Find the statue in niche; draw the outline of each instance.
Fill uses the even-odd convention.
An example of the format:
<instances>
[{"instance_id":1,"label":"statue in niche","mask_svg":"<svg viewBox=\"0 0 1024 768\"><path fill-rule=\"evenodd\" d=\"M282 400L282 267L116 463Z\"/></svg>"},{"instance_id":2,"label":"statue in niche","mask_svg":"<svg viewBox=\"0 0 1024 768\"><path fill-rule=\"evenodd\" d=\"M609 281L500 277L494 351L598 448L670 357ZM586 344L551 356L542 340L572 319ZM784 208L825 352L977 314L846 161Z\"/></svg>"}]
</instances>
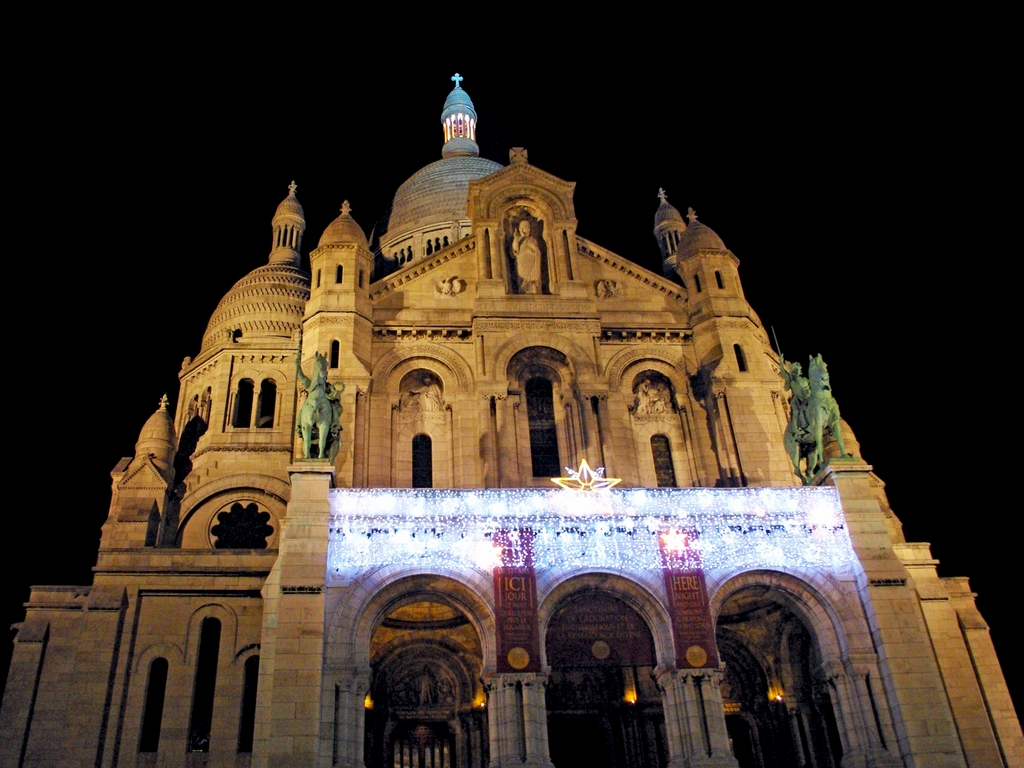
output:
<instances>
[{"instance_id":1,"label":"statue in niche","mask_svg":"<svg viewBox=\"0 0 1024 768\"><path fill-rule=\"evenodd\" d=\"M794 468L794 473L807 486L824 464L824 438L827 433L835 440L841 456L846 456L843 440L838 406L832 394L827 366L820 355L809 358L808 377L803 376L802 366L798 363L788 363L780 354L780 375L785 383L785 389L793 392L790 404L790 417L784 437L785 446Z\"/></svg>"},{"instance_id":2,"label":"statue in niche","mask_svg":"<svg viewBox=\"0 0 1024 768\"><path fill-rule=\"evenodd\" d=\"M664 381L656 377L652 377L643 380L636 389L633 411L635 415L652 415L668 413L672 411L672 396L670 386Z\"/></svg>"},{"instance_id":3,"label":"statue in niche","mask_svg":"<svg viewBox=\"0 0 1024 768\"><path fill-rule=\"evenodd\" d=\"M543 221L534 217L522 206L511 209L506 215L506 249L510 270L510 282L512 291L519 294L544 294L546 246L543 239Z\"/></svg>"},{"instance_id":4,"label":"statue in niche","mask_svg":"<svg viewBox=\"0 0 1024 768\"><path fill-rule=\"evenodd\" d=\"M336 385L327 381L328 359L319 353L315 353L311 377L305 377L301 367L301 357L302 337L300 333L296 362L296 379L307 392L307 396L298 414L296 430L303 443L303 456L307 459L317 458L328 459L333 463L340 449L340 416L343 409L339 398L344 390L344 384L340 383ZM313 441L315 433L317 444L317 455L313 456Z\"/></svg>"},{"instance_id":5,"label":"statue in niche","mask_svg":"<svg viewBox=\"0 0 1024 768\"><path fill-rule=\"evenodd\" d=\"M444 410L444 403L441 389L434 376L425 372L418 380L413 382L413 386L406 392L402 393L400 401L400 411L405 412L435 412Z\"/></svg>"}]
</instances>

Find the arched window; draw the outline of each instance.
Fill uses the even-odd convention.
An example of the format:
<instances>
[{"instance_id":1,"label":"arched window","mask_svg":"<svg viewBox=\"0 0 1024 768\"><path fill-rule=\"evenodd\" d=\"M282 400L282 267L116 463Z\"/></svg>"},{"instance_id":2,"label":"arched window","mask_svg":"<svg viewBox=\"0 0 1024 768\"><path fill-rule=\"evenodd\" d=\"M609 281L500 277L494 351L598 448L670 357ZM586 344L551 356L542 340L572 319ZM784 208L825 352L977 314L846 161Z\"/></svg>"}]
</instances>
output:
<instances>
[{"instance_id":1,"label":"arched window","mask_svg":"<svg viewBox=\"0 0 1024 768\"><path fill-rule=\"evenodd\" d=\"M532 378L525 385L532 465L532 476L537 477L554 477L560 475L560 465L559 460L552 386L550 381L544 378Z\"/></svg>"},{"instance_id":2,"label":"arched window","mask_svg":"<svg viewBox=\"0 0 1024 768\"><path fill-rule=\"evenodd\" d=\"M339 367L340 357L340 342L337 340L332 340L330 348L330 357L329 364L330 368L335 369Z\"/></svg>"},{"instance_id":3,"label":"arched window","mask_svg":"<svg viewBox=\"0 0 1024 768\"><path fill-rule=\"evenodd\" d=\"M340 285L343 281L343 275L344 269L342 264L338 264L336 268L336 283Z\"/></svg>"},{"instance_id":4,"label":"arched window","mask_svg":"<svg viewBox=\"0 0 1024 768\"><path fill-rule=\"evenodd\" d=\"M199 415L202 420L208 424L210 419L212 402L212 387L207 387L202 396L200 403L200 410Z\"/></svg>"},{"instance_id":5,"label":"arched window","mask_svg":"<svg viewBox=\"0 0 1024 768\"><path fill-rule=\"evenodd\" d=\"M234 413L232 421L232 426L238 428L246 428L250 426L251 422L254 391L254 384L252 380L248 379L244 379L239 382L234 405Z\"/></svg>"},{"instance_id":6,"label":"arched window","mask_svg":"<svg viewBox=\"0 0 1024 768\"><path fill-rule=\"evenodd\" d=\"M261 383L260 391L258 400L256 424L257 428L272 428L274 425L274 419L276 407L276 398L277 392L276 383L270 379L264 379Z\"/></svg>"},{"instance_id":7,"label":"arched window","mask_svg":"<svg viewBox=\"0 0 1024 768\"><path fill-rule=\"evenodd\" d=\"M747 363L745 359L745 355L740 345L734 343L733 347L738 366L740 372L745 372L748 370Z\"/></svg>"},{"instance_id":8,"label":"arched window","mask_svg":"<svg viewBox=\"0 0 1024 768\"><path fill-rule=\"evenodd\" d=\"M658 434L651 437L651 445L658 487L676 487L676 478L671 455L669 439L664 434Z\"/></svg>"},{"instance_id":9,"label":"arched window","mask_svg":"<svg viewBox=\"0 0 1024 768\"><path fill-rule=\"evenodd\" d=\"M221 630L221 622L215 618L207 618L202 621L196 667L188 741L189 752L210 752L210 739Z\"/></svg>"},{"instance_id":10,"label":"arched window","mask_svg":"<svg viewBox=\"0 0 1024 768\"><path fill-rule=\"evenodd\" d=\"M163 658L155 658L150 666L143 712L139 748L139 752L153 753L158 751L160 737L168 671L168 661Z\"/></svg>"},{"instance_id":11,"label":"arched window","mask_svg":"<svg viewBox=\"0 0 1024 768\"><path fill-rule=\"evenodd\" d=\"M241 753L252 753L256 708L256 701L259 665L259 655L247 659L244 665L242 702L237 751Z\"/></svg>"},{"instance_id":12,"label":"arched window","mask_svg":"<svg viewBox=\"0 0 1024 768\"><path fill-rule=\"evenodd\" d=\"M420 434L414 437L412 441L412 488L432 488L432 440L428 435Z\"/></svg>"},{"instance_id":13,"label":"arched window","mask_svg":"<svg viewBox=\"0 0 1024 768\"><path fill-rule=\"evenodd\" d=\"M718 288L724 290L725 288L724 282L722 277L721 272L716 270L715 273L715 277Z\"/></svg>"}]
</instances>

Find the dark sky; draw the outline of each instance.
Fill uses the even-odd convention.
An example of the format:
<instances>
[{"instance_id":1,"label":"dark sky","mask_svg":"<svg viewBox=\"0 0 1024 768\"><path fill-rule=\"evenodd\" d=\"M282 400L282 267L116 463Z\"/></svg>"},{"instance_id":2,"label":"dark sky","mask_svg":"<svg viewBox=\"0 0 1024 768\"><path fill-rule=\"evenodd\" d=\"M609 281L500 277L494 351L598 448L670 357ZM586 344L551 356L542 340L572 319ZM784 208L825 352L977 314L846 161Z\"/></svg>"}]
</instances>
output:
<instances>
[{"instance_id":1,"label":"dark sky","mask_svg":"<svg viewBox=\"0 0 1024 768\"><path fill-rule=\"evenodd\" d=\"M14 404L9 487L22 489L8 510L4 620L18 621L29 583L87 583L109 501L110 468L132 450L138 431L165 391L174 402L181 358L196 355L209 314L232 283L266 260L271 244L270 218L294 178L307 216L307 245L314 244L345 198L368 234L403 179L441 155L440 110L456 70L477 107L482 155L506 164L510 146L527 146L532 164L575 183L579 234L643 266L660 270L652 228L660 185L680 210L692 205L738 257L746 297L792 359L823 354L840 408L882 480L910 541L931 541L942 575L969 575L1020 707L1024 702L1024 662L1008 565L1018 554L1020 505L1009 492L1014 452L1009 446L1013 391L1000 383L1013 356L1004 318L1014 307L994 191L1011 149L1000 133L1000 87L972 30L931 20L843 16L838 9L726 9L713 17L680 7L641 18L590 19L587 33L573 20L533 19L519 10L494 19L404 18L306 17L132 17L133 10L50 21L45 38L24 37L9 93L8 196L18 199L6 230L12 278L6 312L13 335L12 357L22 371L9 385L8 403Z\"/></svg>"}]
</instances>

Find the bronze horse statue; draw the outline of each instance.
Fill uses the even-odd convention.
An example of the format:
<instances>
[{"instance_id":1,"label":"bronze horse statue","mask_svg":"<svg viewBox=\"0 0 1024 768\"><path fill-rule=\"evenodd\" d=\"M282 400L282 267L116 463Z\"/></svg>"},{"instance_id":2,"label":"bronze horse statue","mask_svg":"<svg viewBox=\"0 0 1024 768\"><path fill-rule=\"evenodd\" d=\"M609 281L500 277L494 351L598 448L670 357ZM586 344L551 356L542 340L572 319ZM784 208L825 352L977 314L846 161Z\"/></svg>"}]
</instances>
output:
<instances>
[{"instance_id":1,"label":"bronze horse statue","mask_svg":"<svg viewBox=\"0 0 1024 768\"><path fill-rule=\"evenodd\" d=\"M301 337L296 361L296 378L300 385L307 390L307 396L298 413L296 431L303 443L303 454L306 459L316 458L327 459L333 463L340 449L340 416L342 409L339 396L344 389L344 383L333 384L327 381L328 360L322 354L315 353L311 377L305 377L301 367ZM317 444L317 456L312 456L314 436Z\"/></svg>"},{"instance_id":2,"label":"bronze horse statue","mask_svg":"<svg viewBox=\"0 0 1024 768\"><path fill-rule=\"evenodd\" d=\"M795 473L806 486L824 465L824 438L827 433L837 442L840 454L846 456L843 440L838 406L832 394L827 366L821 356L810 357L808 370L809 378L802 377L802 367L797 362L787 366L784 359L780 359L781 367L780 374L786 383L786 389L792 390L791 412L784 438L785 448L793 464Z\"/></svg>"}]
</instances>

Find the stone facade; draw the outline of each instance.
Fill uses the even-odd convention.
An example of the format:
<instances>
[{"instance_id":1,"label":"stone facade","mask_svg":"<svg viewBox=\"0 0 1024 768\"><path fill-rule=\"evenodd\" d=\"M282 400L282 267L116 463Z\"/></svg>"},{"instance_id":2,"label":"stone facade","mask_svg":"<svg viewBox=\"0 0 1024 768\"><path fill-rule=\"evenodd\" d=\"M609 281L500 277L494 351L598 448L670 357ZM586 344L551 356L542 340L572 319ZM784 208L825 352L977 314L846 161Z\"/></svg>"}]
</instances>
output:
<instances>
[{"instance_id":1,"label":"stone facade","mask_svg":"<svg viewBox=\"0 0 1024 768\"><path fill-rule=\"evenodd\" d=\"M143 428L133 456L114 467L111 502L91 587L34 587L18 634L0 721L1 766L654 766L1011 766L1024 764L1024 741L991 642L966 580L939 578L926 544L908 543L852 433L809 489L800 489L782 440L790 408L765 330L744 296L735 255L692 211L688 223L663 195L654 223L665 271L656 275L578 235L572 185L530 164L525 148L512 149L507 167L478 157L475 109L458 85L445 101L443 158L414 175L397 193L389 227L373 249L346 204L301 266L305 218L293 186L273 217L269 263L239 280L214 312L197 356L182 363L176 413L164 401ZM744 560L708 560L702 570L718 665L680 657L682 626L661 565L613 553L574 562L537 539L529 615L540 656L506 670L496 586L500 565L406 541L407 560L371 548L352 560L353 520L372 520L393 498L345 495L357 489L392 489L441 521L447 505L480 498L539 500L532 531L567 529L549 478L585 460L621 480L617 490L572 497L585 514L572 535L614 537L595 498L634 499L621 489L657 489L680 510L709 499L752 521L760 499L834 499L841 512L832 562L780 555L743 545ZM294 423L302 399L295 368L309 369L316 352L328 358L330 382L342 385L341 450L334 461L304 458ZM700 535L736 530L710 516ZM681 512L658 519L681 528L692 518ZM396 525L420 532L412 513Z\"/></svg>"}]
</instances>

